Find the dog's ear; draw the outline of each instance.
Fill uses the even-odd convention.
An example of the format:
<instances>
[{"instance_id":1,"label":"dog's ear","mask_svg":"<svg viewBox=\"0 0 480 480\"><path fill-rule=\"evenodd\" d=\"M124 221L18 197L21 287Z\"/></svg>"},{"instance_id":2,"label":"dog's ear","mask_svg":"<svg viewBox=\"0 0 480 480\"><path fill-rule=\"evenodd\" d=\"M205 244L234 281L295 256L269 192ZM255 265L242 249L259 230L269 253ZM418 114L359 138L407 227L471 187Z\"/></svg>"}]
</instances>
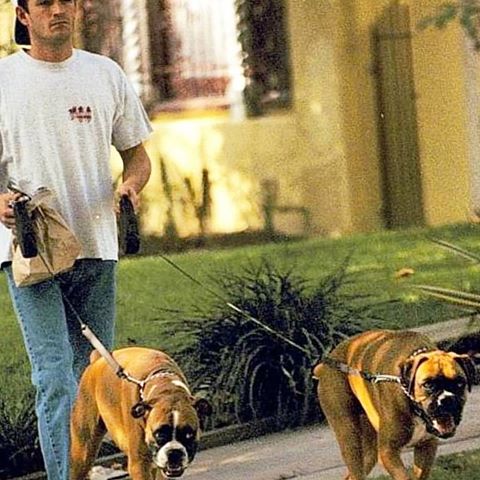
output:
<instances>
[{"instance_id":1,"label":"dog's ear","mask_svg":"<svg viewBox=\"0 0 480 480\"><path fill-rule=\"evenodd\" d=\"M212 414L213 410L211 405L209 401L204 398L200 397L193 397L193 406L195 409L199 418L200 430L203 430L204 428L206 418Z\"/></svg>"},{"instance_id":2,"label":"dog's ear","mask_svg":"<svg viewBox=\"0 0 480 480\"><path fill-rule=\"evenodd\" d=\"M146 403L141 401L134 405L131 410L131 414L133 418L138 419L144 417L147 412L151 410L151 406Z\"/></svg>"},{"instance_id":3,"label":"dog's ear","mask_svg":"<svg viewBox=\"0 0 480 480\"><path fill-rule=\"evenodd\" d=\"M449 353L462 369L466 377L467 381L467 388L470 393L473 384L477 378L476 366L471 356L467 354L460 355L453 352Z\"/></svg>"},{"instance_id":4,"label":"dog's ear","mask_svg":"<svg viewBox=\"0 0 480 480\"><path fill-rule=\"evenodd\" d=\"M210 403L207 399L203 398L195 398L193 404L194 407L197 412L197 413L201 418L205 418L211 415L213 411L212 407Z\"/></svg>"},{"instance_id":5,"label":"dog's ear","mask_svg":"<svg viewBox=\"0 0 480 480\"><path fill-rule=\"evenodd\" d=\"M400 368L401 372L401 376L403 384L407 386L407 388L409 395L413 396L414 392L416 373L420 365L428 359L427 357L415 356L409 358L402 364Z\"/></svg>"},{"instance_id":6,"label":"dog's ear","mask_svg":"<svg viewBox=\"0 0 480 480\"><path fill-rule=\"evenodd\" d=\"M204 417L208 417L212 414L213 410L211 405L209 401L205 398L196 398L193 402L193 406L197 412L199 416Z\"/></svg>"}]
</instances>

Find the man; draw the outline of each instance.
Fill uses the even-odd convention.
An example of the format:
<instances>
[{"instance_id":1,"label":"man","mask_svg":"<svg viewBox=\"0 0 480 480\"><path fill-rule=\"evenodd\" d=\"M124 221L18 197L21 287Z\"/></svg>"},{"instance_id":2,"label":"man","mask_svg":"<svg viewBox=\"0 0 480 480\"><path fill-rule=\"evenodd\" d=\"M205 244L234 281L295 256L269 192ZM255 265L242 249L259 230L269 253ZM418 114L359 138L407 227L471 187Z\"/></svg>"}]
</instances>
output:
<instances>
[{"instance_id":1,"label":"man","mask_svg":"<svg viewBox=\"0 0 480 480\"><path fill-rule=\"evenodd\" d=\"M77 6L75 0L17 0L15 35L17 43L30 45L30 50L22 50L0 61L0 262L7 276L10 294L23 335L32 370L32 382L36 388L36 412L38 419L41 447L49 480L68 480L69 420L71 407L76 395L77 381L87 362L91 347L81 334L75 314L69 309L69 303L109 349L113 346L113 334L115 294L115 268L118 251L114 199L126 193L137 208L139 194L150 176L150 161L142 145L151 130L146 114L121 69L112 60L72 48L72 37ZM27 287L16 287L12 279L11 254L14 220L10 203L16 197L6 189L8 178L13 178L32 194L40 185L48 188L56 194L53 204L76 234L82 245L82 251L71 271L58 275L55 281L49 280ZM109 164L109 156L111 143L119 151L124 164L123 181L114 194Z\"/></svg>"}]
</instances>

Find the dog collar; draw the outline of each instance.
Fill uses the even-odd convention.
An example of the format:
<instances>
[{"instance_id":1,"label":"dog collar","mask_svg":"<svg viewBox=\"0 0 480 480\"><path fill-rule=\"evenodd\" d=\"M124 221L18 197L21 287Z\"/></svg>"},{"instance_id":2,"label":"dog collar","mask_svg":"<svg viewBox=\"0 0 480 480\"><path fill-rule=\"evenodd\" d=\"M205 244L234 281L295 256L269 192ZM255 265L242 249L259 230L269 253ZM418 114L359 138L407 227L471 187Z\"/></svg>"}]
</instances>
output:
<instances>
[{"instance_id":1,"label":"dog collar","mask_svg":"<svg viewBox=\"0 0 480 480\"><path fill-rule=\"evenodd\" d=\"M407 359L407 360L411 359L420 354L436 350L429 347L420 347L412 352Z\"/></svg>"},{"instance_id":2,"label":"dog collar","mask_svg":"<svg viewBox=\"0 0 480 480\"><path fill-rule=\"evenodd\" d=\"M160 368L153 371L142 380L138 380L131 377L126 379L137 385L139 390L139 401L131 408L131 415L137 419L143 417L151 408L146 401L145 396L145 389L147 384L151 381L157 378L172 378L171 383L176 386L184 389L190 397L192 396L190 390L179 373L170 368Z\"/></svg>"}]
</instances>

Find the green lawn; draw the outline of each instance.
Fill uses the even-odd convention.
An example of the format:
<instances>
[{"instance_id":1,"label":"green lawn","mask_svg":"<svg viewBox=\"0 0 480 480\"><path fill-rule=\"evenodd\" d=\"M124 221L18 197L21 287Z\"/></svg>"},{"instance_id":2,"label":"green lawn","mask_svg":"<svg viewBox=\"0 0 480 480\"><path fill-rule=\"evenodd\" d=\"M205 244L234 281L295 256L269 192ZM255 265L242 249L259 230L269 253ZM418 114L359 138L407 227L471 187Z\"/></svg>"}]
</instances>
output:
<instances>
[{"instance_id":1,"label":"green lawn","mask_svg":"<svg viewBox=\"0 0 480 480\"><path fill-rule=\"evenodd\" d=\"M465 314L460 310L420 296L410 287L416 282L480 292L479 267L433 244L427 237L432 236L456 243L469 250L480 252L480 227L473 225L461 225L428 230L415 230L352 236L334 240L317 238L309 240L211 251L199 250L168 257L201 281L211 286L212 279L220 272L234 272L250 264L266 259L285 269L292 268L306 278L316 281L335 271L350 256L348 271L351 283L345 286L345 292L355 296L370 295L369 301L379 302L374 312L383 319L378 325L387 328L407 328L456 317ZM209 294L186 278L158 257L138 257L121 260L119 271L117 346L127 346L130 342L162 349L174 355L179 346L192 340L175 334L175 324L182 316L187 317L199 306L206 306L211 300ZM0 303L3 315L0 319L0 327L3 332L0 351L2 391L18 394L28 387L29 378L27 362L19 332L10 304L4 279L0 275ZM394 272L404 267L414 268L415 275L397 280Z\"/></svg>"},{"instance_id":2,"label":"green lawn","mask_svg":"<svg viewBox=\"0 0 480 480\"><path fill-rule=\"evenodd\" d=\"M464 452L438 457L435 462L435 464L429 480L472 480L480 478L480 450L474 450L476 451ZM387 480L391 477L384 476L376 477L376 480Z\"/></svg>"}]
</instances>

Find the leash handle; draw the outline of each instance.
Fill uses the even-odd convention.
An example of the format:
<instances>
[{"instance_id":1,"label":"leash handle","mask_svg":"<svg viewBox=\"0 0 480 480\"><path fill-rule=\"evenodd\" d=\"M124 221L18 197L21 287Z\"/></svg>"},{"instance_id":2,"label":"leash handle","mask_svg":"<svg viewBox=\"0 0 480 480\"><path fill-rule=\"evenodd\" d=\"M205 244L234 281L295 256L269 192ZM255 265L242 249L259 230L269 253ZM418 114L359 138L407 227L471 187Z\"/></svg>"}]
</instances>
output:
<instances>
[{"instance_id":1,"label":"leash handle","mask_svg":"<svg viewBox=\"0 0 480 480\"><path fill-rule=\"evenodd\" d=\"M11 204L14 214L16 233L15 235L23 257L26 258L32 258L38 255L37 243L34 231L32 213L29 211L28 204L32 198L20 189L10 178L7 188L12 192L20 195L17 199L12 201Z\"/></svg>"},{"instance_id":2,"label":"leash handle","mask_svg":"<svg viewBox=\"0 0 480 480\"><path fill-rule=\"evenodd\" d=\"M140 239L138 223L132 202L127 195L122 195L119 204L120 209L119 222L119 239L120 247L125 254L136 254L140 248Z\"/></svg>"},{"instance_id":3,"label":"leash handle","mask_svg":"<svg viewBox=\"0 0 480 480\"><path fill-rule=\"evenodd\" d=\"M27 206L28 199L20 199L13 202L12 206L14 213L17 240L24 258L32 258L37 256L38 252L36 239L33 224L33 220L31 215L28 211Z\"/></svg>"}]
</instances>

